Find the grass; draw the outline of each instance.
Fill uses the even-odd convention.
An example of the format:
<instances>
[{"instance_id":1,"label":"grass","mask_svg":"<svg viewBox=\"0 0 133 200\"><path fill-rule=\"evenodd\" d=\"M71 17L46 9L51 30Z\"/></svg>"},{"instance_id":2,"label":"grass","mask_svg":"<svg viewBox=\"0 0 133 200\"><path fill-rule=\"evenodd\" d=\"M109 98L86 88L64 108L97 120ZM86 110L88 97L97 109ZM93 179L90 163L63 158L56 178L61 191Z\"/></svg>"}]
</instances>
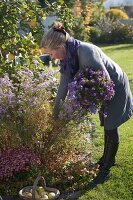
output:
<instances>
[{"instance_id":1,"label":"grass","mask_svg":"<svg viewBox=\"0 0 133 200\"><path fill-rule=\"evenodd\" d=\"M114 168L113 166L111 172L111 177L108 181L103 184L98 186L94 189L86 188L82 194L83 195L78 198L80 200L107 200L105 199L112 200L133 200L133 145L133 118L130 119L130 120L125 123L119 128L120 134L120 143L119 148L116 159L117 164ZM132 92L133 94L133 44L123 44L121 45L115 45L104 47L102 48L104 52L120 65L127 74L129 78ZM96 128L93 138L94 151L93 152L93 160L96 160L101 156L103 147L103 129L99 124L99 120L97 115L92 115L92 119L95 124Z\"/></svg>"}]
</instances>

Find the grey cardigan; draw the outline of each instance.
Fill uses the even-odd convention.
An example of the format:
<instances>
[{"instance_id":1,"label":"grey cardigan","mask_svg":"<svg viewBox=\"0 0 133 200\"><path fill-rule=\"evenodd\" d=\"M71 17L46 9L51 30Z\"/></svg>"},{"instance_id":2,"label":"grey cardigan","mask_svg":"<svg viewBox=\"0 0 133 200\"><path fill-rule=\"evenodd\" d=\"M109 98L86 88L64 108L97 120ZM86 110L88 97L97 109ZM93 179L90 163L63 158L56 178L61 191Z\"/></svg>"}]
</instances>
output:
<instances>
[{"instance_id":1,"label":"grey cardigan","mask_svg":"<svg viewBox=\"0 0 133 200\"><path fill-rule=\"evenodd\" d=\"M104 126L106 130L111 130L119 126L123 123L127 121L133 114L133 96L132 96L127 75L125 73L119 66L119 65L109 58L100 48L95 45L89 43L81 42L81 43L77 51L78 51L78 56L79 68L80 70L85 67L92 67L95 69L101 69L105 71L108 77L112 79L114 81L115 85L115 95L111 101L109 102L107 110L107 117L104 118ZM62 102L65 98L67 94L68 90L68 83L72 81L72 77L71 75L70 68L67 68L64 73L62 73L60 78L60 82L56 98L54 108L54 114L55 118L58 117L58 113L59 115L61 100Z\"/></svg>"}]
</instances>

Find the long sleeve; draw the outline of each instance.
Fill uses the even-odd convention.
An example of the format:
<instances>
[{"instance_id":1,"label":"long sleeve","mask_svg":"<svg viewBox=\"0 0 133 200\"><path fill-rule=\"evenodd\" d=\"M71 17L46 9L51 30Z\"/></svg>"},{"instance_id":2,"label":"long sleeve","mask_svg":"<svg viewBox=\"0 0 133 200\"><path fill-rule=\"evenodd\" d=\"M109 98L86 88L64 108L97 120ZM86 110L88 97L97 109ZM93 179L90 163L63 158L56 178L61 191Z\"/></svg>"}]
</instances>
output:
<instances>
[{"instance_id":1,"label":"long sleeve","mask_svg":"<svg viewBox=\"0 0 133 200\"><path fill-rule=\"evenodd\" d=\"M53 113L55 119L58 118L59 113L61 104L61 102L65 100L68 90L68 83L72 81L72 77L71 77L70 73L64 72L66 73L62 73L60 79L60 83L58 88L57 95L55 101Z\"/></svg>"},{"instance_id":2,"label":"long sleeve","mask_svg":"<svg viewBox=\"0 0 133 200\"><path fill-rule=\"evenodd\" d=\"M109 79L110 79L109 73L108 72L101 58L99 50L96 46L90 44L82 43L83 44L79 47L78 51L79 63L80 69L81 69L85 67L91 67L97 70L101 70L100 69L104 71Z\"/></svg>"}]
</instances>

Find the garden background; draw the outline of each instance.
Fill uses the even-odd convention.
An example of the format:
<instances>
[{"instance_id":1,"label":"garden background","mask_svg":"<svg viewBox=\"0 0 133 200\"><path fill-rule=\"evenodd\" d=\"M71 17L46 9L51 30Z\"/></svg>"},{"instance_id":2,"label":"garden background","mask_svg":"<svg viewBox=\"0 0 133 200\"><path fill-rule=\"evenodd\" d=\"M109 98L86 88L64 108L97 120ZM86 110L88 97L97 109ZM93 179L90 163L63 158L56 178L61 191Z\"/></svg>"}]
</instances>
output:
<instances>
[{"instance_id":1,"label":"garden background","mask_svg":"<svg viewBox=\"0 0 133 200\"><path fill-rule=\"evenodd\" d=\"M133 177L132 166L133 160L132 156L133 150L133 136L132 138L133 118L120 127L120 138L121 142L117 158L118 165L112 169L112 178L106 183L91 190L88 186L89 181L94 177L97 172L96 169L86 168L91 160L97 160L102 153L103 141L103 131L99 124L98 115L88 115L83 117L81 121L69 120L62 120L54 121L52 117L52 109L57 90L59 79L58 67L53 63L53 67L51 68L40 60L41 52L39 47L41 38L45 30L42 22L46 17L55 13L59 21L63 23L65 27L75 38L86 41L92 42L102 48L104 52L120 65L125 71L129 78L132 91L133 92L133 28L132 24L122 23L121 20L129 20L129 16L125 13L124 8L106 11L103 5L103 1L65 1L61 0L57 1L45 1L15 0L10 1L2 1L0 5L0 98L0 195L17 195L19 190L23 187L29 185L33 185L35 178L39 175L43 175L48 185L59 188L61 192L72 192L76 190L84 190L77 199L118 199L122 200L127 199L133 199Z\"/></svg>"}]
</instances>

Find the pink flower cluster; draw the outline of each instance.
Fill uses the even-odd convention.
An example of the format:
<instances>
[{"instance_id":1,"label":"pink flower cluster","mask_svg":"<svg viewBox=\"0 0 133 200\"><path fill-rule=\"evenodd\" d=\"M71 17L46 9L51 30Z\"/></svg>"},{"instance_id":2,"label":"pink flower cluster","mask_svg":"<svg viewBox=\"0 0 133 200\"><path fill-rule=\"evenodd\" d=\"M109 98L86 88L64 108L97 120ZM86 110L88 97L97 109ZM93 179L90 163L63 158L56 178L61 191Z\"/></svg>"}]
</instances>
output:
<instances>
[{"instance_id":1,"label":"pink flower cluster","mask_svg":"<svg viewBox=\"0 0 133 200\"><path fill-rule=\"evenodd\" d=\"M20 172L29 171L31 166L38 166L42 163L41 162L37 155L34 154L31 149L25 148L21 148L17 149L10 149L0 152L0 180L11 177L17 172Z\"/></svg>"}]
</instances>

